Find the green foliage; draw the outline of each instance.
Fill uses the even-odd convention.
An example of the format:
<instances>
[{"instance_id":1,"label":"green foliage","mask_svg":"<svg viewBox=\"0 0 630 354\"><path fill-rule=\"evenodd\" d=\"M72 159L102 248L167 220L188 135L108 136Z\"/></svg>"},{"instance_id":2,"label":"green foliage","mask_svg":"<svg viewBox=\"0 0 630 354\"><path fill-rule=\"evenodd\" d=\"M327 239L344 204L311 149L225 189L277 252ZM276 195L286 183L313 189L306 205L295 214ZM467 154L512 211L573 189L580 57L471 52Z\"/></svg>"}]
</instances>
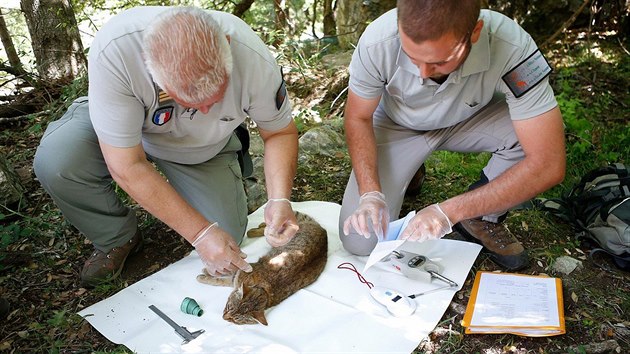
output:
<instances>
[{"instance_id":1,"label":"green foliage","mask_svg":"<svg viewBox=\"0 0 630 354\"><path fill-rule=\"evenodd\" d=\"M584 78L577 75L578 67L585 65L603 70L623 71L628 72L630 67L628 60L621 60L616 68L609 68L606 64L589 57L589 53L585 51L583 60L572 66L557 68L557 74L554 82L557 100L564 119L565 125L568 173L564 186L569 186L576 182L579 177L591 169L614 162L622 162L630 153L630 131L627 127L627 111L623 109L613 97L611 90L605 87L600 87L584 82Z\"/></svg>"},{"instance_id":2,"label":"green foliage","mask_svg":"<svg viewBox=\"0 0 630 354\"><path fill-rule=\"evenodd\" d=\"M571 350L573 349L568 349L569 354L587 354L587 353L583 345L579 345L576 350L577 351Z\"/></svg>"},{"instance_id":3,"label":"green foliage","mask_svg":"<svg viewBox=\"0 0 630 354\"><path fill-rule=\"evenodd\" d=\"M67 326L68 323L67 312L66 310L62 310L58 311L53 311L53 316L46 323L54 327L62 327Z\"/></svg>"}]
</instances>

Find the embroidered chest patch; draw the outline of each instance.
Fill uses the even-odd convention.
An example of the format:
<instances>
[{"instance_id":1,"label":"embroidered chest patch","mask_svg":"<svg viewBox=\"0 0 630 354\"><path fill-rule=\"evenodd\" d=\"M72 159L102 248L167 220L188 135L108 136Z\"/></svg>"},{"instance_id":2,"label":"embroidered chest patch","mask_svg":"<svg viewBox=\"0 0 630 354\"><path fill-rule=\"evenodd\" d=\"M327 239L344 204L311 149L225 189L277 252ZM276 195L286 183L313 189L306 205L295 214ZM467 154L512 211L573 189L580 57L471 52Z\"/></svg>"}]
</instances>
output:
<instances>
[{"instance_id":1,"label":"embroidered chest patch","mask_svg":"<svg viewBox=\"0 0 630 354\"><path fill-rule=\"evenodd\" d=\"M161 126L168 122L172 117L173 112L174 108L173 106L168 106L166 107L161 107L156 110L153 115L152 120L153 123L159 126Z\"/></svg>"},{"instance_id":2,"label":"embroidered chest patch","mask_svg":"<svg viewBox=\"0 0 630 354\"><path fill-rule=\"evenodd\" d=\"M502 78L516 98L520 97L534 87L552 72L552 69L540 50L537 50L527 58L503 76Z\"/></svg>"}]
</instances>

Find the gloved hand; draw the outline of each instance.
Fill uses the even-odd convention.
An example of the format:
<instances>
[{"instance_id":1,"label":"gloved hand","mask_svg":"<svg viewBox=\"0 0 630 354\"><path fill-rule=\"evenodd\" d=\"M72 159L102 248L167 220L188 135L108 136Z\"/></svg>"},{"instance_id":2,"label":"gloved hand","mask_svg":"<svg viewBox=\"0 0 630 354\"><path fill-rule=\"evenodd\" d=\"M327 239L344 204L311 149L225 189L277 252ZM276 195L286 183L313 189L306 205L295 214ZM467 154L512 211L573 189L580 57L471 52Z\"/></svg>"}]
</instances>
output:
<instances>
[{"instance_id":1,"label":"gloved hand","mask_svg":"<svg viewBox=\"0 0 630 354\"><path fill-rule=\"evenodd\" d=\"M252 272L252 266L244 259L248 256L241 251L239 247L231 236L217 225L219 224L215 222L198 233L192 243L199 255L207 270L208 274L215 276L225 276L233 273L240 269L246 272Z\"/></svg>"},{"instance_id":2,"label":"gloved hand","mask_svg":"<svg viewBox=\"0 0 630 354\"><path fill-rule=\"evenodd\" d=\"M368 222L371 222L372 228L379 239L383 239L389 223L389 213L384 194L377 191L372 191L363 194L360 198L358 207L354 213L345 220L343 230L345 235L350 234L350 226L352 226L356 232L362 235L366 238L370 238L370 234Z\"/></svg>"},{"instance_id":3,"label":"gloved hand","mask_svg":"<svg viewBox=\"0 0 630 354\"><path fill-rule=\"evenodd\" d=\"M295 235L299 229L295 214L288 199L280 198L282 199L269 199L265 207L264 216L266 225L264 234L268 243L273 247L281 246L287 244Z\"/></svg>"},{"instance_id":4,"label":"gloved hand","mask_svg":"<svg viewBox=\"0 0 630 354\"><path fill-rule=\"evenodd\" d=\"M405 240L422 242L432 239L437 239L441 238L452 231L452 224L448 217L436 203L429 206L419 211L410 221L402 233L400 238Z\"/></svg>"}]
</instances>

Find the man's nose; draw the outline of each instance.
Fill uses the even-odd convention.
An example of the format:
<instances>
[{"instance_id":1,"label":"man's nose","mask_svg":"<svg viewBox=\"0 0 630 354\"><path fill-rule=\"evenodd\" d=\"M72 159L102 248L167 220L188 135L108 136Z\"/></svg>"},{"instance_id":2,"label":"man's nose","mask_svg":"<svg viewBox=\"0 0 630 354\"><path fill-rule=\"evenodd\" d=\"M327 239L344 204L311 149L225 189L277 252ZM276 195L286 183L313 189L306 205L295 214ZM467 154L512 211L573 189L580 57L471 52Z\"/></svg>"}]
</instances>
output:
<instances>
[{"instance_id":1,"label":"man's nose","mask_svg":"<svg viewBox=\"0 0 630 354\"><path fill-rule=\"evenodd\" d=\"M203 114L207 114L210 109L213 106L211 105L204 105L199 107L199 112L200 110Z\"/></svg>"},{"instance_id":2,"label":"man's nose","mask_svg":"<svg viewBox=\"0 0 630 354\"><path fill-rule=\"evenodd\" d=\"M418 67L420 71L420 74L423 79L429 78L433 73L434 69L432 64L428 64L424 63L423 64L419 64Z\"/></svg>"}]
</instances>

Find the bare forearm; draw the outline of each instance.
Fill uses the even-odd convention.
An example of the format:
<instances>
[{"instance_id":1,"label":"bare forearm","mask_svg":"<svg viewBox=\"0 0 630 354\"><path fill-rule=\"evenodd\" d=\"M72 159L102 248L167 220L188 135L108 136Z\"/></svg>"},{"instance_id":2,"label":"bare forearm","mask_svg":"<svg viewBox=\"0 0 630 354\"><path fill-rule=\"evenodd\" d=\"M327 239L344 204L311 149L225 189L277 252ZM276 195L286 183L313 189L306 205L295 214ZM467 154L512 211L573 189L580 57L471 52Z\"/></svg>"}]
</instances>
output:
<instances>
[{"instance_id":1,"label":"bare forearm","mask_svg":"<svg viewBox=\"0 0 630 354\"><path fill-rule=\"evenodd\" d=\"M297 154L298 150L297 131L292 124L287 129L275 134L262 133L265 145L264 158L264 170L268 198L285 198L290 199L294 179L296 174L297 167Z\"/></svg>"},{"instance_id":2,"label":"bare forearm","mask_svg":"<svg viewBox=\"0 0 630 354\"><path fill-rule=\"evenodd\" d=\"M185 201L174 189L153 167L149 162L143 162L132 165L126 170L121 173L112 173L114 179L124 191L148 212L163 222L186 239L191 242L199 231L208 225L208 221L196 210Z\"/></svg>"},{"instance_id":3,"label":"bare forearm","mask_svg":"<svg viewBox=\"0 0 630 354\"><path fill-rule=\"evenodd\" d=\"M372 121L374 112L381 98L364 99L357 95L350 89L349 94L344 115L344 125L346 134L346 138L353 169L358 186L360 195L372 191L381 191L380 183L378 173L377 148L374 134Z\"/></svg>"},{"instance_id":4,"label":"bare forearm","mask_svg":"<svg viewBox=\"0 0 630 354\"><path fill-rule=\"evenodd\" d=\"M561 182L564 178L566 166L566 159L562 118L557 107L537 117L523 121L514 122L514 128L525 154L525 158L507 170L501 175L484 186L452 198L440 204L446 214L453 223L463 220L506 210L518 204L531 198Z\"/></svg>"},{"instance_id":5,"label":"bare forearm","mask_svg":"<svg viewBox=\"0 0 630 354\"><path fill-rule=\"evenodd\" d=\"M440 205L453 224L463 220L503 211L532 198L559 183L563 172L554 170L530 161L526 158L486 185L444 201Z\"/></svg>"},{"instance_id":6,"label":"bare forearm","mask_svg":"<svg viewBox=\"0 0 630 354\"><path fill-rule=\"evenodd\" d=\"M346 119L344 124L346 133L346 138L353 169L357 182L360 194L372 191L381 191L377 167L377 152L375 139L372 125L370 121L354 119Z\"/></svg>"}]
</instances>

